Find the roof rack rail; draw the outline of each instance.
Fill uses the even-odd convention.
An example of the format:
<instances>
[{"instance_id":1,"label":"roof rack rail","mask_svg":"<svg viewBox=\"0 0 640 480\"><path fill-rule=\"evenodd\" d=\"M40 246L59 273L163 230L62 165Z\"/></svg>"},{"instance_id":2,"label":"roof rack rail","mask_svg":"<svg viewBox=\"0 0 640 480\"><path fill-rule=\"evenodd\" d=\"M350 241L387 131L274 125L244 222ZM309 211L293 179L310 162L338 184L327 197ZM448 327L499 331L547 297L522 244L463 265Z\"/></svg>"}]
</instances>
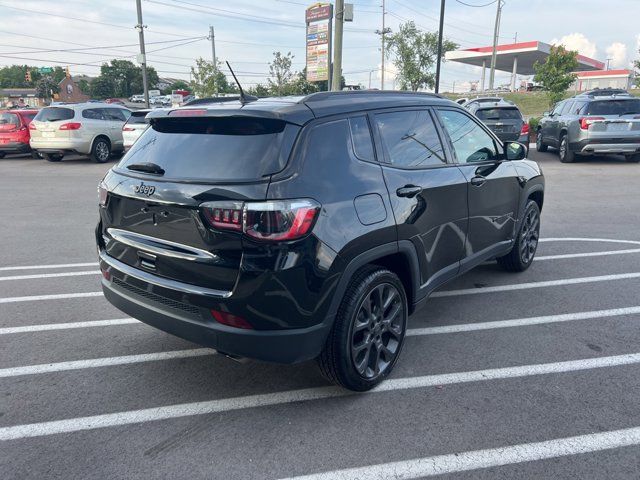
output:
<instances>
[{"instance_id":1,"label":"roof rack rail","mask_svg":"<svg viewBox=\"0 0 640 480\"><path fill-rule=\"evenodd\" d=\"M582 92L575 96L587 96L591 97L606 96L614 96L618 95L631 96L631 95L627 90L616 88L604 88L600 89L596 89Z\"/></svg>"},{"instance_id":2,"label":"roof rack rail","mask_svg":"<svg viewBox=\"0 0 640 480\"><path fill-rule=\"evenodd\" d=\"M444 98L439 94L428 92L399 91L393 90L375 90L357 90L335 91L331 91L317 92L304 97L299 101L303 103L324 100L333 96L363 96L370 95L381 96L404 95L412 95L425 96L439 98Z\"/></svg>"}]
</instances>

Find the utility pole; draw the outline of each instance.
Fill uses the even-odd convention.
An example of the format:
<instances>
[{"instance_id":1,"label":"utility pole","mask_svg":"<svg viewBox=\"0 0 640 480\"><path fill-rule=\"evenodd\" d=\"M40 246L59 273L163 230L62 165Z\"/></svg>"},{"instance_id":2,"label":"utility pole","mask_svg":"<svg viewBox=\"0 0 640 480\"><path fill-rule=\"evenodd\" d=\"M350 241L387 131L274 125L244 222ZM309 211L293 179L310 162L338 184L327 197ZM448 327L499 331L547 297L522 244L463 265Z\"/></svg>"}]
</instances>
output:
<instances>
[{"instance_id":1,"label":"utility pole","mask_svg":"<svg viewBox=\"0 0 640 480\"><path fill-rule=\"evenodd\" d=\"M499 36L500 20L501 14L501 10L503 6L503 0L497 0L497 9L495 22L494 27L494 33L493 46L490 71L489 88L492 91L494 87L495 70L497 51L497 47Z\"/></svg>"},{"instance_id":2,"label":"utility pole","mask_svg":"<svg viewBox=\"0 0 640 480\"><path fill-rule=\"evenodd\" d=\"M438 39L438 45L436 65L435 90L434 88L435 93L439 92L440 75L441 63L442 52L443 34L444 16L445 8L445 0L441 0L441 4L439 24Z\"/></svg>"},{"instance_id":3,"label":"utility pole","mask_svg":"<svg viewBox=\"0 0 640 480\"><path fill-rule=\"evenodd\" d=\"M606 65L606 70L608 71L610 68L610 60L611 62L612 58L607 58L606 61L607 62Z\"/></svg>"},{"instance_id":4,"label":"utility pole","mask_svg":"<svg viewBox=\"0 0 640 480\"><path fill-rule=\"evenodd\" d=\"M336 0L335 7L335 26L334 49L332 77L332 90L337 91L341 90L342 64L343 28L344 28L344 0Z\"/></svg>"},{"instance_id":5,"label":"utility pole","mask_svg":"<svg viewBox=\"0 0 640 480\"><path fill-rule=\"evenodd\" d=\"M143 30L147 26L143 25L142 14L141 0L136 0L137 13L137 17L138 23L135 28L138 29L139 34L140 52L143 82L144 95L145 101L145 107L149 109L149 98L148 79L146 65L146 58L144 36Z\"/></svg>"},{"instance_id":6,"label":"utility pole","mask_svg":"<svg viewBox=\"0 0 640 480\"><path fill-rule=\"evenodd\" d=\"M382 30L376 30L377 34L381 35L381 90L384 90L385 80L384 81L385 73L385 35L391 32L391 29L385 27L385 21L386 13L385 4L385 0L382 0Z\"/></svg>"},{"instance_id":7,"label":"utility pole","mask_svg":"<svg viewBox=\"0 0 640 480\"><path fill-rule=\"evenodd\" d=\"M210 25L209 30L209 38L211 42L212 50L212 60L214 68L214 92L218 95L218 85L216 81L216 76L218 72L217 60L215 48L215 38L214 27Z\"/></svg>"}]
</instances>

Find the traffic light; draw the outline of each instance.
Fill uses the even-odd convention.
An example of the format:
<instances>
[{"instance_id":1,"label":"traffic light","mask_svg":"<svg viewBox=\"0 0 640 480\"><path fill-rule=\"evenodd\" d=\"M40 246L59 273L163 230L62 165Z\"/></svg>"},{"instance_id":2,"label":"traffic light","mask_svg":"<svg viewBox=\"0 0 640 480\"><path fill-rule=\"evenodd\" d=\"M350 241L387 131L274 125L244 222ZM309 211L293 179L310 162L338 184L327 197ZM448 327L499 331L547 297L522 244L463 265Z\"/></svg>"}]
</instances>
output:
<instances>
[{"instance_id":1,"label":"traffic light","mask_svg":"<svg viewBox=\"0 0 640 480\"><path fill-rule=\"evenodd\" d=\"M66 78L71 78L71 74L70 73L68 65L66 68L65 66L65 72Z\"/></svg>"},{"instance_id":2,"label":"traffic light","mask_svg":"<svg viewBox=\"0 0 640 480\"><path fill-rule=\"evenodd\" d=\"M27 71L25 74L25 81L27 82L32 82L31 71Z\"/></svg>"}]
</instances>

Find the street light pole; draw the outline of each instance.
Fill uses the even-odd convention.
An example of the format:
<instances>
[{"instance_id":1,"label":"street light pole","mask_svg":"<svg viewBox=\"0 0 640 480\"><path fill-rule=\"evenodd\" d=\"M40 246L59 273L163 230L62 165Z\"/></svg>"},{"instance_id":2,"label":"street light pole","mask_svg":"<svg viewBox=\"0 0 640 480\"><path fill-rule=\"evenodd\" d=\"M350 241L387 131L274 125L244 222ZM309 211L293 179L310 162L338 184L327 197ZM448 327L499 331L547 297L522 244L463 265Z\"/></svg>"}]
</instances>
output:
<instances>
[{"instance_id":1,"label":"street light pole","mask_svg":"<svg viewBox=\"0 0 640 480\"><path fill-rule=\"evenodd\" d=\"M441 61L443 46L442 47L443 39L443 30L444 20L445 4L445 0L441 0L440 18L439 22L438 41L438 45L436 65L435 90L434 88L435 93L439 92L440 77Z\"/></svg>"},{"instance_id":2,"label":"street light pole","mask_svg":"<svg viewBox=\"0 0 640 480\"><path fill-rule=\"evenodd\" d=\"M501 14L501 10L503 5L502 0L497 0L497 9L495 22L494 27L494 33L492 54L490 72L489 89L493 91L494 85L495 69L496 65L497 53L497 47L499 36L500 20Z\"/></svg>"},{"instance_id":3,"label":"street light pole","mask_svg":"<svg viewBox=\"0 0 640 480\"><path fill-rule=\"evenodd\" d=\"M332 79L332 90L337 91L341 90L342 86L341 82L342 72L342 51L343 39L344 17L344 0L336 0L335 7L335 27L333 64Z\"/></svg>"},{"instance_id":4,"label":"street light pole","mask_svg":"<svg viewBox=\"0 0 640 480\"><path fill-rule=\"evenodd\" d=\"M141 0L136 0L137 13L137 17L138 23L135 28L138 29L139 34L139 38L141 59L142 60L141 64L142 70L143 84L145 103L146 108L149 108L149 98L148 79L146 65L146 58L144 36L143 29L144 31L145 26L142 19L142 13Z\"/></svg>"},{"instance_id":5,"label":"street light pole","mask_svg":"<svg viewBox=\"0 0 640 480\"><path fill-rule=\"evenodd\" d=\"M214 27L210 25L209 30L209 39L211 40L212 50L212 58L214 70L214 92L218 95L218 84L216 80L216 75L218 70L216 53L215 46L215 36Z\"/></svg>"}]
</instances>

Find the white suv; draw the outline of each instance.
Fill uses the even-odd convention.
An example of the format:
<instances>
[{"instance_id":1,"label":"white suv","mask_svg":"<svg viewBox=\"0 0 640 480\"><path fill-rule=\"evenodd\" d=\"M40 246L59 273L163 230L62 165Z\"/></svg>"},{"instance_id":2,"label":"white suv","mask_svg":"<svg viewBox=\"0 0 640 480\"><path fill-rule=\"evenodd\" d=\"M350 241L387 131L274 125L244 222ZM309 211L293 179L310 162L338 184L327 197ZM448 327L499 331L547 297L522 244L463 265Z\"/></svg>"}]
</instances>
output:
<instances>
[{"instance_id":1,"label":"white suv","mask_svg":"<svg viewBox=\"0 0 640 480\"><path fill-rule=\"evenodd\" d=\"M42 108L29 126L31 137L30 142L31 148L41 154L46 160L54 162L60 161L66 153L76 153L89 156L94 162L103 163L108 161L112 153L119 153L124 151L122 128L131 114L130 109L106 103L88 103L59 105Z\"/></svg>"}]
</instances>

